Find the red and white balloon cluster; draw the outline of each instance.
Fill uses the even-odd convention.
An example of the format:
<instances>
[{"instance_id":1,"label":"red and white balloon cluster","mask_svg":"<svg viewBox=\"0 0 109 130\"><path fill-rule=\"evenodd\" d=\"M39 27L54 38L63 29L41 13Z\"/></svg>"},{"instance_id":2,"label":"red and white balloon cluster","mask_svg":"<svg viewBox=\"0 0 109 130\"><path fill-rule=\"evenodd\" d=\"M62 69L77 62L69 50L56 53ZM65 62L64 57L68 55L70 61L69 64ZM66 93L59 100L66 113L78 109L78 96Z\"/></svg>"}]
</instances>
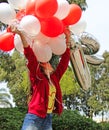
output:
<instances>
[{"instance_id":1,"label":"red and white balloon cluster","mask_svg":"<svg viewBox=\"0 0 109 130\"><path fill-rule=\"evenodd\" d=\"M57 55L60 55L64 53L66 49L66 45L65 40L64 33L63 33L66 26L72 25L76 23L80 20L82 14L82 10L81 9L78 5L74 4L69 4L67 0L8 0L8 3L0 3L0 21L4 23L5 24L9 25L13 24L13 22L17 21L18 25L17 26L29 37L31 41L35 41L34 42L31 46L33 49L37 58L40 62L46 62L50 60L52 56L52 52L53 53ZM23 49L20 37L16 34L15 35L7 28L6 32L0 35L0 49L4 51L9 51L15 48L20 52L24 51L23 50Z\"/></svg>"}]
</instances>

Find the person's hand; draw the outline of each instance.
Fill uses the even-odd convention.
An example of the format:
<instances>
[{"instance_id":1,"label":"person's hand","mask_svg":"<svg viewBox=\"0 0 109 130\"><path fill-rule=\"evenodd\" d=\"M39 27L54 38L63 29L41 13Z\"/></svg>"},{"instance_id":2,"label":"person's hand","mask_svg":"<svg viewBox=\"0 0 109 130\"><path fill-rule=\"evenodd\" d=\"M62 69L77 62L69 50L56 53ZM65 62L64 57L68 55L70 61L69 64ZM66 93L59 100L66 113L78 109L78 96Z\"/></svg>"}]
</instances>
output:
<instances>
[{"instance_id":1,"label":"person's hand","mask_svg":"<svg viewBox=\"0 0 109 130\"><path fill-rule=\"evenodd\" d=\"M64 33L67 38L70 37L70 31L68 26L67 26L64 31Z\"/></svg>"},{"instance_id":2,"label":"person's hand","mask_svg":"<svg viewBox=\"0 0 109 130\"><path fill-rule=\"evenodd\" d=\"M11 32L15 33L20 35L21 33L21 31L14 25L10 25L10 28Z\"/></svg>"},{"instance_id":3,"label":"person's hand","mask_svg":"<svg viewBox=\"0 0 109 130\"><path fill-rule=\"evenodd\" d=\"M23 47L28 47L29 45L27 42L27 41L24 34L21 30L19 30L18 26L14 25L11 25L10 28L11 32L19 35L22 41Z\"/></svg>"}]
</instances>

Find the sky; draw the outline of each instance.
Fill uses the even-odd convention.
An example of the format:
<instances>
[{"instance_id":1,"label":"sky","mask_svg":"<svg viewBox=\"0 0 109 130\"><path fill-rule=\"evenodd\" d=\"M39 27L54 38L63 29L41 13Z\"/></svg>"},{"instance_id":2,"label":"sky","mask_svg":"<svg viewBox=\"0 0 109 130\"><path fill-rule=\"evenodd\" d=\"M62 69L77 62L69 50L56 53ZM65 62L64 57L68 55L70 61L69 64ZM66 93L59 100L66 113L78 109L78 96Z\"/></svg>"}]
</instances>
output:
<instances>
[{"instance_id":1,"label":"sky","mask_svg":"<svg viewBox=\"0 0 109 130\"><path fill-rule=\"evenodd\" d=\"M98 55L102 55L105 51L108 51L109 53L109 12L108 14L109 10L109 0L86 0L88 6L86 10L86 11L83 12L81 20L82 19L84 19L86 21L87 25L85 31L92 34L95 38L99 41L100 47L99 51L97 53Z\"/></svg>"}]
</instances>

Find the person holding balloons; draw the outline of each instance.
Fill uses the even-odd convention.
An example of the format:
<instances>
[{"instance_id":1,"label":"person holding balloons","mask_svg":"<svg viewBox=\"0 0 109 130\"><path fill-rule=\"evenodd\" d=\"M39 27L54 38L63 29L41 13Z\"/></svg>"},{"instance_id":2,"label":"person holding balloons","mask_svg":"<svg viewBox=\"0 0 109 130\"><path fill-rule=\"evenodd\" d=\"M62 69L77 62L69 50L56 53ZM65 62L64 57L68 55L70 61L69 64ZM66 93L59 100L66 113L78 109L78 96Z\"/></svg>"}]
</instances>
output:
<instances>
[{"instance_id":1,"label":"person holding balloons","mask_svg":"<svg viewBox=\"0 0 109 130\"><path fill-rule=\"evenodd\" d=\"M62 113L63 109L62 99L62 95L60 86L59 82L61 78L66 70L67 69L70 58L70 48L69 50L70 42L70 33L69 28L66 28L64 32L64 33L66 37L66 50L64 54L62 54L61 59L55 71L49 62L46 63L42 62L38 62L37 58L34 54L33 50L32 49L28 43L22 31L19 30L16 26L12 25L11 26L11 31L14 33L19 34L22 41L23 46L24 50L24 54L26 58L28 61L27 65L29 72L30 82L31 84L30 89L31 89L30 93L30 97L28 105L28 111L24 119L22 130L52 130L52 113L56 113L59 115Z\"/></svg>"}]
</instances>

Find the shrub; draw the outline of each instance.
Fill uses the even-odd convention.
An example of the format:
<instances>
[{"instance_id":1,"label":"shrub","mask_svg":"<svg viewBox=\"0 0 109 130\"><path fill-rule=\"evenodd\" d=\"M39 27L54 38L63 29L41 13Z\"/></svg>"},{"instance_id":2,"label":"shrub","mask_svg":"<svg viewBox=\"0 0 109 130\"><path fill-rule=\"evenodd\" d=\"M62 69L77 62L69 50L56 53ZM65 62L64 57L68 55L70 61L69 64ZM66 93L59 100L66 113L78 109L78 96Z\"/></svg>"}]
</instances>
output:
<instances>
[{"instance_id":1,"label":"shrub","mask_svg":"<svg viewBox=\"0 0 109 130\"><path fill-rule=\"evenodd\" d=\"M65 110L64 110L63 114L61 116L53 115L53 130L104 130L108 130L109 129L109 125L107 126L106 124L106 129L105 128L104 124L100 125L101 124L98 124L90 119L80 115L79 113L75 111ZM24 117L27 111L27 109L25 108L21 108L21 107L19 108L1 108L0 111L0 130L20 130L23 122Z\"/></svg>"},{"instance_id":2,"label":"shrub","mask_svg":"<svg viewBox=\"0 0 109 130\"><path fill-rule=\"evenodd\" d=\"M27 109L21 108L1 108L0 111L0 130L13 130L11 129L16 130L20 130L21 128L21 127L24 117L26 110Z\"/></svg>"},{"instance_id":3,"label":"shrub","mask_svg":"<svg viewBox=\"0 0 109 130\"><path fill-rule=\"evenodd\" d=\"M53 130L98 130L96 129L102 130L101 126L95 122L90 119L80 115L78 112L69 110L65 110L62 115L63 116L57 117L59 116L54 115L53 120Z\"/></svg>"},{"instance_id":4,"label":"shrub","mask_svg":"<svg viewBox=\"0 0 109 130\"><path fill-rule=\"evenodd\" d=\"M109 122L103 122L102 124L101 122L102 130L109 130Z\"/></svg>"}]
</instances>

